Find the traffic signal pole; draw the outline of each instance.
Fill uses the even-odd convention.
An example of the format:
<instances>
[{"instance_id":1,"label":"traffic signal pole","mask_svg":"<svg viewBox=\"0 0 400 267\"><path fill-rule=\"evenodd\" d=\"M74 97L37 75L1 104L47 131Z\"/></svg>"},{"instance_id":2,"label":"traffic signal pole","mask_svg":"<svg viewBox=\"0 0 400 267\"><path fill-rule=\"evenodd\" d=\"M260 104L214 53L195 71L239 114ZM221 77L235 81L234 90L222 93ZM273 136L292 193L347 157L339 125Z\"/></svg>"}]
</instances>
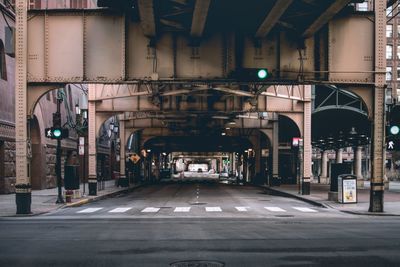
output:
<instances>
[{"instance_id":1,"label":"traffic signal pole","mask_svg":"<svg viewBox=\"0 0 400 267\"><path fill-rule=\"evenodd\" d=\"M61 167L61 152L62 154L61 145L61 139L59 138L57 139L56 158L56 173L57 179L58 195L56 203L58 204L60 203L64 203L64 201L62 195L62 186ZM60 118L60 108L62 100L61 98L57 98L57 115L56 117ZM53 125L56 126L62 126L60 125ZM54 120L53 123L54 124L55 124Z\"/></svg>"}]
</instances>

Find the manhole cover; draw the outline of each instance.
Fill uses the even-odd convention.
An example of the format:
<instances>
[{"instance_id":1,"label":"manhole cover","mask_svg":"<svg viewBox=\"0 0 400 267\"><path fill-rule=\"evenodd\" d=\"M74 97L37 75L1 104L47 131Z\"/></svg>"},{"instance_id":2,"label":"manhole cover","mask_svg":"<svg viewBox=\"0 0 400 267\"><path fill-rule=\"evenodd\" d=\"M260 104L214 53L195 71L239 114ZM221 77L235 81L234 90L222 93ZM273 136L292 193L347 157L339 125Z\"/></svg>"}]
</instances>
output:
<instances>
[{"instance_id":1,"label":"manhole cover","mask_svg":"<svg viewBox=\"0 0 400 267\"><path fill-rule=\"evenodd\" d=\"M205 205L208 203L200 202L196 202L194 203L190 203L190 205Z\"/></svg>"},{"instance_id":2,"label":"manhole cover","mask_svg":"<svg viewBox=\"0 0 400 267\"><path fill-rule=\"evenodd\" d=\"M198 260L194 260L192 261L183 261L175 262L170 264L171 267L224 267L225 265L224 263L215 261L206 261Z\"/></svg>"}]
</instances>

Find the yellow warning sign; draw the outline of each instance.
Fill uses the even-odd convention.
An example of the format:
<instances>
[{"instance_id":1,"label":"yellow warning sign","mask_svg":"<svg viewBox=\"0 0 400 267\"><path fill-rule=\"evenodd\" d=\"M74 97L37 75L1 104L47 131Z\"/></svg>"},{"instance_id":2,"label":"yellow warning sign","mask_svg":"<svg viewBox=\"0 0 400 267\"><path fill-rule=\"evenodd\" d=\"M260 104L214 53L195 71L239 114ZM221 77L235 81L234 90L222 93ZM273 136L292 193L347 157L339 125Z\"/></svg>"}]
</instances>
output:
<instances>
[{"instance_id":1,"label":"yellow warning sign","mask_svg":"<svg viewBox=\"0 0 400 267\"><path fill-rule=\"evenodd\" d=\"M136 163L141 159L139 155L135 153L133 153L130 157L130 158L133 162L133 163L137 164Z\"/></svg>"}]
</instances>

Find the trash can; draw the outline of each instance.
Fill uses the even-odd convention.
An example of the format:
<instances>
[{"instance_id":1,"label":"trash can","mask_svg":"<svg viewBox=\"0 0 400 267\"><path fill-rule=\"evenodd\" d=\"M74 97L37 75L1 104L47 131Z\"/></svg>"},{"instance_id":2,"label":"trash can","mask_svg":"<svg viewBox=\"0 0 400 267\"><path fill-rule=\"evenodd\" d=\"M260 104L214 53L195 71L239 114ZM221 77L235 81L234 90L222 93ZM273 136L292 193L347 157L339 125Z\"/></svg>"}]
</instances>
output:
<instances>
[{"instance_id":1,"label":"trash can","mask_svg":"<svg viewBox=\"0 0 400 267\"><path fill-rule=\"evenodd\" d=\"M349 174L343 174L338 176L338 202L341 203L357 203L357 176Z\"/></svg>"},{"instance_id":2,"label":"trash can","mask_svg":"<svg viewBox=\"0 0 400 267\"><path fill-rule=\"evenodd\" d=\"M64 179L64 186L65 190L75 190L80 188L79 174L77 165L67 165L65 166Z\"/></svg>"}]
</instances>

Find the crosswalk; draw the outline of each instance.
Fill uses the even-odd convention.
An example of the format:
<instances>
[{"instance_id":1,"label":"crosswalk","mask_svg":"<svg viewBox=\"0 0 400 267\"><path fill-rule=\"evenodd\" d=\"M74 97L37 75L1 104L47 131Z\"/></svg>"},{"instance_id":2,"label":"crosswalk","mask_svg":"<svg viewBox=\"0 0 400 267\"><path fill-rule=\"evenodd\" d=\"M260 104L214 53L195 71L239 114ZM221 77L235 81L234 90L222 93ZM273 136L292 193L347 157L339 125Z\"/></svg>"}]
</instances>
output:
<instances>
[{"instance_id":1,"label":"crosswalk","mask_svg":"<svg viewBox=\"0 0 400 267\"><path fill-rule=\"evenodd\" d=\"M319 212L319 210L307 207L301 207L297 206L284 208L275 206L255 207L242 206L232 207L226 207L222 208L218 206L195 207L185 206L181 206L177 207L171 207L174 213L186 213L202 211L209 213L236 212L244 213L254 211L262 211L273 214L280 213L294 212L309 213L315 213ZM110 209L110 208L97 207L95 208L87 208L80 210L76 211L76 213L83 214L93 214L99 212L104 212L114 214L121 214L126 213L129 211L134 211L134 213L144 214L147 213L159 213L162 208L156 207L145 207L141 208L127 207L118 207Z\"/></svg>"}]
</instances>

